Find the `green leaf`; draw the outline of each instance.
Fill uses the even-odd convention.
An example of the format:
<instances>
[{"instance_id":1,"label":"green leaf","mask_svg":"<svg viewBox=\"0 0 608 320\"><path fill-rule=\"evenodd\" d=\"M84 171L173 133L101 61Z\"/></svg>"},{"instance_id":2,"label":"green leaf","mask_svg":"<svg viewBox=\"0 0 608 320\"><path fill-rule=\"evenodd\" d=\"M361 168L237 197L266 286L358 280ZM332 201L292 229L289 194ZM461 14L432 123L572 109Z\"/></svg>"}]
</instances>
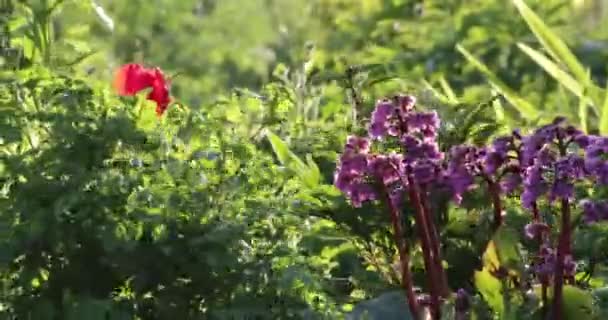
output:
<instances>
[{"instance_id":1,"label":"green leaf","mask_svg":"<svg viewBox=\"0 0 608 320\"><path fill-rule=\"evenodd\" d=\"M281 163L295 174L309 187L315 187L320 183L321 175L320 171L310 155L307 158L308 165L305 163L296 155L291 151L285 142L269 130L266 130L266 135L271 145L276 156Z\"/></svg>"},{"instance_id":2,"label":"green leaf","mask_svg":"<svg viewBox=\"0 0 608 320\"><path fill-rule=\"evenodd\" d=\"M496 247L496 252L501 265L507 268L512 268L519 269L519 265L521 261L521 258L518 245L519 243L519 238L517 233L514 229L503 226L498 229L493 237L493 241Z\"/></svg>"},{"instance_id":3,"label":"green leaf","mask_svg":"<svg viewBox=\"0 0 608 320\"><path fill-rule=\"evenodd\" d=\"M581 97L580 99L579 97L578 115L580 123L580 127L583 132L587 133L588 131L588 126L587 128L588 120L588 108L591 101L585 97ZM585 82L584 87L584 88L588 88L591 80L590 79L590 70L587 70L586 84Z\"/></svg>"},{"instance_id":4,"label":"green leaf","mask_svg":"<svg viewBox=\"0 0 608 320\"><path fill-rule=\"evenodd\" d=\"M594 312L594 306L593 297L591 293L582 289L570 285L566 285L563 289L563 302L564 300L563 311L566 319L591 319Z\"/></svg>"},{"instance_id":5,"label":"green leaf","mask_svg":"<svg viewBox=\"0 0 608 320\"><path fill-rule=\"evenodd\" d=\"M439 78L439 80L440 84L444 92L446 97L448 98L450 102L454 103L458 103L458 99L455 93L443 75Z\"/></svg>"},{"instance_id":6,"label":"green leaf","mask_svg":"<svg viewBox=\"0 0 608 320\"><path fill-rule=\"evenodd\" d=\"M562 40L543 22L541 18L536 15L526 4L523 0L512 0L521 15L537 38L554 59L566 65L575 76L581 81L586 77L585 69L576 57Z\"/></svg>"},{"instance_id":7,"label":"green leaf","mask_svg":"<svg viewBox=\"0 0 608 320\"><path fill-rule=\"evenodd\" d=\"M495 90L501 93L520 113L522 117L528 120L535 120L539 117L540 113L531 103L521 97L504 83L484 64L472 55L472 54L459 44L457 44L456 47L458 51L486 77Z\"/></svg>"},{"instance_id":8,"label":"green leaf","mask_svg":"<svg viewBox=\"0 0 608 320\"><path fill-rule=\"evenodd\" d=\"M594 304L594 295L590 292L571 285L565 285L563 288L563 302L562 311L563 319L567 320L588 319L594 319L593 316L596 311ZM547 291L548 297L548 303L551 303L553 296L553 288L549 287ZM539 285L535 287L535 293L540 299L541 293L541 287Z\"/></svg>"},{"instance_id":9,"label":"green leaf","mask_svg":"<svg viewBox=\"0 0 608 320\"><path fill-rule=\"evenodd\" d=\"M477 289L493 311L501 315L503 314L505 310L504 301L502 293L503 289L503 285L500 280L499 280L491 274L487 267L483 267L482 271L475 271L474 278L475 285Z\"/></svg>"}]
</instances>

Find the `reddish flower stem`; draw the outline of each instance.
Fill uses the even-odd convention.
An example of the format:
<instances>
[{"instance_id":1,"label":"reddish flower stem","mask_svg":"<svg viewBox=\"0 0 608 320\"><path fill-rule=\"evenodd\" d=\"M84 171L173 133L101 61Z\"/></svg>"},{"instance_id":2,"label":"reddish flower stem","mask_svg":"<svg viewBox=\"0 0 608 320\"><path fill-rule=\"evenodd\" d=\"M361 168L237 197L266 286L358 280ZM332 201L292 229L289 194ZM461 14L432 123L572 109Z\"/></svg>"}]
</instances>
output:
<instances>
[{"instance_id":1,"label":"reddish flower stem","mask_svg":"<svg viewBox=\"0 0 608 320\"><path fill-rule=\"evenodd\" d=\"M540 277L541 289L541 299L542 303L541 316L544 320L547 314L548 300L548 293L547 289L549 280L545 274ZM535 201L532 205L533 217L533 221L539 224L540 220L540 216L537 204ZM544 233L538 234L537 239L541 245L545 241ZM540 254L540 247L539 249L539 256Z\"/></svg>"},{"instance_id":2,"label":"reddish flower stem","mask_svg":"<svg viewBox=\"0 0 608 320\"><path fill-rule=\"evenodd\" d=\"M419 306L413 287L413 279L410 271L409 252L409 246L403 235L403 232L400 220L400 211L396 208L391 200L387 190L383 187L384 200L389 209L393 228L394 240L398 248L400 260L401 286L405 292L410 312L416 320L420 319L421 315Z\"/></svg>"},{"instance_id":3,"label":"reddish flower stem","mask_svg":"<svg viewBox=\"0 0 608 320\"><path fill-rule=\"evenodd\" d=\"M561 320L562 318L563 291L564 279L564 263L565 255L568 254L571 237L570 214L570 205L568 199L562 199L561 202L562 207L561 218L561 229L558 240L556 266L554 276L554 293L551 316L551 320Z\"/></svg>"},{"instance_id":4,"label":"reddish flower stem","mask_svg":"<svg viewBox=\"0 0 608 320\"><path fill-rule=\"evenodd\" d=\"M493 206L494 211L494 215L492 227L492 233L494 233L499 229L503 222L503 212L501 200L500 195L500 191L499 184L495 181L488 179L488 187L490 194Z\"/></svg>"},{"instance_id":5,"label":"reddish flower stem","mask_svg":"<svg viewBox=\"0 0 608 320\"><path fill-rule=\"evenodd\" d=\"M431 214L430 207L428 201L427 190L426 186L421 186L421 193L420 193L422 208L425 214L425 217L428 224L429 234L434 263L439 278L438 287L440 295L446 299L449 295L449 288L446 274L442 263L441 244L438 231Z\"/></svg>"},{"instance_id":6,"label":"reddish flower stem","mask_svg":"<svg viewBox=\"0 0 608 320\"><path fill-rule=\"evenodd\" d=\"M416 184L412 177L408 174L407 178L408 182L408 194L411 202L415 210L415 215L414 215L417 226L422 249L424 262L429 284L431 302L431 306L430 310L432 319L440 319L441 316L439 294L437 278L437 271L434 262L433 252L429 235L430 234L428 224L421 201L420 194Z\"/></svg>"}]
</instances>

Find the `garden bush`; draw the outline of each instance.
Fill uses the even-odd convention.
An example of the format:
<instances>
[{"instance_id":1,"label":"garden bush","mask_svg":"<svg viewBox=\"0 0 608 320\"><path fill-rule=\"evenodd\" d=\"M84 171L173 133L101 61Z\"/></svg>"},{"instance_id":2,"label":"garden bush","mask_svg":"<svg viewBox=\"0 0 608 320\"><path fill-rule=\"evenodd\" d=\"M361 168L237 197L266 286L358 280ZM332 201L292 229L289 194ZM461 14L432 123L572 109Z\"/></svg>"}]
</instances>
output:
<instances>
[{"instance_id":1,"label":"garden bush","mask_svg":"<svg viewBox=\"0 0 608 320\"><path fill-rule=\"evenodd\" d=\"M605 1L489 1L337 0L249 1L227 0L141 1L1 0L0 82L0 314L3 319L601 319L608 315L606 287L606 257L608 93L606 89Z\"/></svg>"}]
</instances>

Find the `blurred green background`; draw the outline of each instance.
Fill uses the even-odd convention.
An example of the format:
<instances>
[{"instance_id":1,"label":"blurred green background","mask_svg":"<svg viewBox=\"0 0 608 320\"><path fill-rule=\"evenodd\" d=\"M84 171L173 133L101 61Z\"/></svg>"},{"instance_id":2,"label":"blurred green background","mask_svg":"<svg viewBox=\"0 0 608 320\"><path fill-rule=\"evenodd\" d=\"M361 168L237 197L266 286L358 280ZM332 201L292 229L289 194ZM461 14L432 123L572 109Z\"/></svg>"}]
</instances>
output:
<instances>
[{"instance_id":1,"label":"blurred green background","mask_svg":"<svg viewBox=\"0 0 608 320\"><path fill-rule=\"evenodd\" d=\"M8 319L342 319L349 311L356 320L365 309L379 319L407 319L391 290L399 287L387 216L377 204L353 209L332 185L336 160L348 133L362 133L376 99L400 92L417 94L422 107L439 111L445 126L440 139L445 148L461 142L484 143L497 134L517 128L528 129L562 114L586 132L608 134L608 0L426 0L0 0L1 23L0 154L0 316ZM439 211L450 212L450 219L442 224L451 287L477 290L471 282L472 270L480 264L477 247L488 209L478 194L465 208L453 208L446 199L434 199ZM159 67L172 77L172 96L185 107L171 107L164 119L158 119L143 98L118 98L110 86L115 68L131 61ZM577 234L576 255L584 263L607 264L606 227L598 226ZM491 302L480 298L479 319L498 317ZM527 217L515 200L507 204L518 228ZM412 261L417 284L423 285L420 252L415 250ZM598 319L608 316L605 293L598 298ZM591 288L605 287L606 276L593 277ZM518 318L535 319L523 306Z\"/></svg>"}]
</instances>

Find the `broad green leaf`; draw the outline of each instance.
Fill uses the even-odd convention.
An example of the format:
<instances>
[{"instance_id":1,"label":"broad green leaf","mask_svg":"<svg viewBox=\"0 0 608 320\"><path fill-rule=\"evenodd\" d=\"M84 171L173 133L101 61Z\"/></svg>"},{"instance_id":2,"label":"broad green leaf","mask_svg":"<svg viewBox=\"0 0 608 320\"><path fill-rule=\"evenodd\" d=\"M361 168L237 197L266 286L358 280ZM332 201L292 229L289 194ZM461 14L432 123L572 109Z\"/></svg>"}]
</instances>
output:
<instances>
[{"instance_id":1,"label":"broad green leaf","mask_svg":"<svg viewBox=\"0 0 608 320\"><path fill-rule=\"evenodd\" d=\"M522 117L528 120L535 120L541 113L529 102L521 97L503 82L484 64L476 58L467 50L459 44L456 45L457 50L486 77L495 90L501 93L520 113Z\"/></svg>"},{"instance_id":2,"label":"broad green leaf","mask_svg":"<svg viewBox=\"0 0 608 320\"><path fill-rule=\"evenodd\" d=\"M483 265L491 270L498 268L500 265L500 260L497 252L496 245L494 241L490 241L487 246L485 251L482 257Z\"/></svg>"},{"instance_id":3,"label":"broad green leaf","mask_svg":"<svg viewBox=\"0 0 608 320\"><path fill-rule=\"evenodd\" d=\"M594 297L592 293L583 289L570 285L565 285L563 288L563 302L562 311L563 319L567 320L590 319L594 319L593 317L596 312L596 308L594 305ZM553 299L553 287L547 288L548 302L549 304ZM540 298L541 294L541 286L537 285L534 289L535 294Z\"/></svg>"},{"instance_id":4,"label":"broad green leaf","mask_svg":"<svg viewBox=\"0 0 608 320\"><path fill-rule=\"evenodd\" d=\"M591 319L594 312L594 306L593 297L591 293L585 290L570 285L566 285L563 289L564 303L563 308L565 319Z\"/></svg>"},{"instance_id":5,"label":"broad green leaf","mask_svg":"<svg viewBox=\"0 0 608 320\"><path fill-rule=\"evenodd\" d=\"M519 242L519 238L515 230L504 226L497 230L493 238L493 242L495 246L496 253L501 265L507 268L512 268L519 269L519 265L521 261L520 253L518 246Z\"/></svg>"},{"instance_id":6,"label":"broad green leaf","mask_svg":"<svg viewBox=\"0 0 608 320\"><path fill-rule=\"evenodd\" d=\"M505 308L503 296L502 292L503 290L503 285L500 280L499 280L491 274L488 268L484 267L481 271L475 271L474 278L475 285L477 289L480 293L484 299L492 309L492 310L500 315L504 314Z\"/></svg>"},{"instance_id":7,"label":"broad green leaf","mask_svg":"<svg viewBox=\"0 0 608 320\"><path fill-rule=\"evenodd\" d=\"M541 18L532 11L523 0L513 0L514 5L516 6L519 12L537 38L554 59L566 65L579 81L585 79L586 75L585 69L576 57L562 40L543 22Z\"/></svg>"}]
</instances>

